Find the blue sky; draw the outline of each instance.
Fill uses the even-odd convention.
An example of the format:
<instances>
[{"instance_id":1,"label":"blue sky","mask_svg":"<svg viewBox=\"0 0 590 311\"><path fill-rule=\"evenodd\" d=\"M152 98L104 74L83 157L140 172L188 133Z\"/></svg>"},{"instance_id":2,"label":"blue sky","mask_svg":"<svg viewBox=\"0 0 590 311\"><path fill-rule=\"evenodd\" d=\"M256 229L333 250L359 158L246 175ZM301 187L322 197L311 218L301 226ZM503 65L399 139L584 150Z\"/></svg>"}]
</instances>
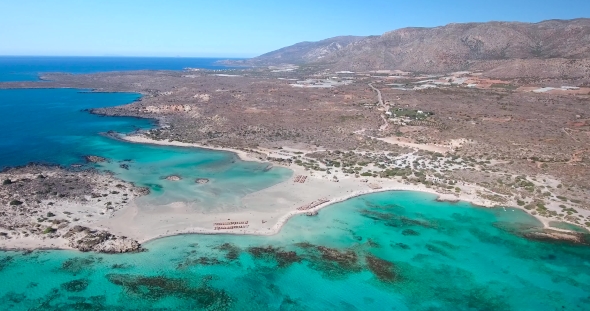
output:
<instances>
[{"instance_id":1,"label":"blue sky","mask_svg":"<svg viewBox=\"0 0 590 311\"><path fill-rule=\"evenodd\" d=\"M321 0L273 1L255 0L239 1L217 0L202 1L196 0L51 0L0 0L0 55L90 55L151 56L250 57L302 41L315 41L339 35L378 35L390 30L406 27L433 27L455 22L483 22L492 20L534 22L549 19L567 19L583 17L590 17L590 0L516 0L472 1L454 0L449 1L393 0Z\"/></svg>"}]
</instances>

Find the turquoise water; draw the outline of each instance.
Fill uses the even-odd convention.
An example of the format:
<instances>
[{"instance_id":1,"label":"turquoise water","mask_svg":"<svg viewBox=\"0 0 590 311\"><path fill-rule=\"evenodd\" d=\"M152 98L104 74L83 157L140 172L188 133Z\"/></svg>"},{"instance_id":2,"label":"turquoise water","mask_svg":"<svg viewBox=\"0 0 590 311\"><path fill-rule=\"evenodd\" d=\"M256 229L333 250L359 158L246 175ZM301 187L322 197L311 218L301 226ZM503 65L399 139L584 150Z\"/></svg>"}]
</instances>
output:
<instances>
[{"instance_id":1,"label":"turquoise water","mask_svg":"<svg viewBox=\"0 0 590 311\"><path fill-rule=\"evenodd\" d=\"M315 217L301 216L291 219L279 234L271 237L186 235L160 239L146 244L148 251L143 253L115 255L87 254L65 251L4 252L0 254L0 308L8 310L590 310L590 249L586 247L527 240L517 234L525 228L540 226L535 220L520 210L482 209L462 203L443 203L434 201L433 195L409 192L390 192L364 196L328 207Z\"/></svg>"},{"instance_id":2,"label":"turquoise water","mask_svg":"<svg viewBox=\"0 0 590 311\"><path fill-rule=\"evenodd\" d=\"M64 72L78 74L112 71L145 70L182 70L188 67L192 68L213 69L217 70L230 69L231 67L217 65L216 62L224 59L216 58L178 58L164 57L160 58L152 57L60 57L38 56L0 56L0 81L39 81L39 74L50 72Z\"/></svg>"},{"instance_id":3,"label":"turquoise water","mask_svg":"<svg viewBox=\"0 0 590 311\"><path fill-rule=\"evenodd\" d=\"M213 201L218 209L228 210L239 207L239 199L244 195L270 186L288 178L292 171L282 168L267 169L267 164L241 161L232 153L190 148L155 146L123 142L98 134L110 131L125 133L152 127L152 122L145 119L118 117L104 117L90 114L85 109L122 105L138 99L139 95L128 93L92 93L84 90L68 89L10 89L0 91L0 108L3 112L0 117L0 168L38 162L68 166L74 164L85 164L84 155L95 155L107 158L109 162L86 166L114 172L117 177L151 189L151 195L140 199L145 208L176 202L191 202L203 209L210 209ZM182 181L168 181L163 178L173 174L181 176ZM206 178L211 181L204 185L196 185L195 178Z\"/></svg>"}]
</instances>

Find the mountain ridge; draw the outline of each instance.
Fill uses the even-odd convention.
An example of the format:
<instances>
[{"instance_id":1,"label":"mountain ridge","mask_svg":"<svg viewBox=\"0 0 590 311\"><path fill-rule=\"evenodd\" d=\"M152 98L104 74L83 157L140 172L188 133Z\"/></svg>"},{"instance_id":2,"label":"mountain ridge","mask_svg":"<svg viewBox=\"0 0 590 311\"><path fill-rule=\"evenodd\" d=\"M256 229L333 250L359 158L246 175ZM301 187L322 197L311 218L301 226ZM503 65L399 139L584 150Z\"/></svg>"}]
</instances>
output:
<instances>
[{"instance_id":1,"label":"mountain ridge","mask_svg":"<svg viewBox=\"0 0 590 311\"><path fill-rule=\"evenodd\" d=\"M277 65L286 64L323 66L337 70L350 70L354 71L392 69L429 73L437 73L458 70L468 70L489 67L491 63L497 63L501 66L513 67L517 62L536 69L532 70L552 72L550 76L559 75L560 68L569 60L582 60L584 70L575 70L570 73L576 76L587 75L590 56L590 18L579 18L570 20L548 20L535 23L492 21L491 22L453 23L436 27L410 27L389 31L377 36L339 36L315 42L302 42L261 55L243 62L246 65ZM502 76L501 71L495 71Z\"/></svg>"}]
</instances>

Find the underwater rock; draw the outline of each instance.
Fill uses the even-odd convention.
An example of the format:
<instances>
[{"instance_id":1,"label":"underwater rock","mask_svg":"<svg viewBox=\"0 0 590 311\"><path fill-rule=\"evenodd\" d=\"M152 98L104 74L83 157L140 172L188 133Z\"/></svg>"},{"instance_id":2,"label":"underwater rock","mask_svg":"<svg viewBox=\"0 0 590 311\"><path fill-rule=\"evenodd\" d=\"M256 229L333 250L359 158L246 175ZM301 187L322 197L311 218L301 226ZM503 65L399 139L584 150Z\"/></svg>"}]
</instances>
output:
<instances>
[{"instance_id":1,"label":"underwater rock","mask_svg":"<svg viewBox=\"0 0 590 311\"><path fill-rule=\"evenodd\" d=\"M397 243L394 245L403 249L410 249L410 246L406 244L399 242L401 243Z\"/></svg>"},{"instance_id":2,"label":"underwater rock","mask_svg":"<svg viewBox=\"0 0 590 311\"><path fill-rule=\"evenodd\" d=\"M90 268L96 261L93 257L85 258L76 257L67 260L62 263L61 268L62 270L70 273L74 275L75 275L81 272L86 269Z\"/></svg>"},{"instance_id":3,"label":"underwater rock","mask_svg":"<svg viewBox=\"0 0 590 311\"><path fill-rule=\"evenodd\" d=\"M326 247L322 246L317 246L316 248L321 254L323 260L332 261L337 263L343 267L352 267L356 265L358 260L358 256L355 252L351 250L347 250L343 252L341 252L336 249Z\"/></svg>"},{"instance_id":4,"label":"underwater rock","mask_svg":"<svg viewBox=\"0 0 590 311\"><path fill-rule=\"evenodd\" d=\"M230 310L232 305L232 298L223 290L216 289L209 286L204 282L198 286L193 286L186 280L182 279L170 278L163 276L139 276L124 274L108 274L106 276L109 281L114 284L124 288L124 293L130 296L134 296L139 298L153 301L173 297L188 300L196 304L195 309L204 310Z\"/></svg>"},{"instance_id":5,"label":"underwater rock","mask_svg":"<svg viewBox=\"0 0 590 311\"><path fill-rule=\"evenodd\" d=\"M207 266L218 265L225 263L216 258L210 257L200 257L196 259L192 259L188 258L183 262L179 264L178 264L176 268L180 270L199 265L203 266Z\"/></svg>"},{"instance_id":6,"label":"underwater rock","mask_svg":"<svg viewBox=\"0 0 590 311\"><path fill-rule=\"evenodd\" d=\"M125 169L125 170L129 170L129 165L127 164L120 164L119 167Z\"/></svg>"},{"instance_id":7,"label":"underwater rock","mask_svg":"<svg viewBox=\"0 0 590 311\"><path fill-rule=\"evenodd\" d=\"M200 184L205 184L209 182L209 179L205 178L197 178L195 181L195 183Z\"/></svg>"},{"instance_id":8,"label":"underwater rock","mask_svg":"<svg viewBox=\"0 0 590 311\"><path fill-rule=\"evenodd\" d=\"M165 179L171 181L179 181L183 179L180 176L176 175L171 175L164 178Z\"/></svg>"},{"instance_id":9,"label":"underwater rock","mask_svg":"<svg viewBox=\"0 0 590 311\"><path fill-rule=\"evenodd\" d=\"M84 158L87 162L92 163L98 163L109 162L109 160L103 157L92 155L86 155L88 156L84 156Z\"/></svg>"},{"instance_id":10,"label":"underwater rock","mask_svg":"<svg viewBox=\"0 0 590 311\"><path fill-rule=\"evenodd\" d=\"M434 253L436 253L446 257L453 258L447 252L439 247L436 246L431 244L426 244L426 249Z\"/></svg>"},{"instance_id":11,"label":"underwater rock","mask_svg":"<svg viewBox=\"0 0 590 311\"><path fill-rule=\"evenodd\" d=\"M9 263L13 261L13 257L11 256L5 256L7 257L0 258L0 271L2 271Z\"/></svg>"},{"instance_id":12,"label":"underwater rock","mask_svg":"<svg viewBox=\"0 0 590 311\"><path fill-rule=\"evenodd\" d=\"M420 233L414 230L410 229L406 229L402 231L402 235L407 236L419 236L420 234Z\"/></svg>"},{"instance_id":13,"label":"underwater rock","mask_svg":"<svg viewBox=\"0 0 590 311\"><path fill-rule=\"evenodd\" d=\"M375 276L380 280L384 282L393 282L397 280L398 276L394 264L386 260L370 255L365 258L368 267Z\"/></svg>"},{"instance_id":14,"label":"underwater rock","mask_svg":"<svg viewBox=\"0 0 590 311\"><path fill-rule=\"evenodd\" d=\"M61 284L61 288L69 292L78 292L82 291L86 289L89 283L89 281L85 279L77 279L79 280L75 280Z\"/></svg>"},{"instance_id":15,"label":"underwater rock","mask_svg":"<svg viewBox=\"0 0 590 311\"><path fill-rule=\"evenodd\" d=\"M223 244L213 248L219 250L226 251L226 253L225 258L232 261L237 259L239 256L240 252L240 248L232 244L228 243Z\"/></svg>"},{"instance_id":16,"label":"underwater rock","mask_svg":"<svg viewBox=\"0 0 590 311\"><path fill-rule=\"evenodd\" d=\"M372 239L370 238L369 238L366 243L367 243L369 247L378 248L380 248L380 245Z\"/></svg>"},{"instance_id":17,"label":"underwater rock","mask_svg":"<svg viewBox=\"0 0 590 311\"><path fill-rule=\"evenodd\" d=\"M254 257L260 259L267 259L276 261L278 267L286 267L294 263L302 261L302 259L296 252L292 251L285 251L281 248L277 248L270 246L265 247L249 247L248 252Z\"/></svg>"}]
</instances>

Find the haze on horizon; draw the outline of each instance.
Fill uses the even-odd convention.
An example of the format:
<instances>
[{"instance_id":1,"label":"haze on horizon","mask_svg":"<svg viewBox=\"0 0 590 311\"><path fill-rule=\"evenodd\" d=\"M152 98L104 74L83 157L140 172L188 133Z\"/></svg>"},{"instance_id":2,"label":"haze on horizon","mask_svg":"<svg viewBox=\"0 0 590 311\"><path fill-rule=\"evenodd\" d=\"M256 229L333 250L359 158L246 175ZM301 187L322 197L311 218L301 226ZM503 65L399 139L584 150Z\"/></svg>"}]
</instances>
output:
<instances>
[{"instance_id":1,"label":"haze on horizon","mask_svg":"<svg viewBox=\"0 0 590 311\"><path fill-rule=\"evenodd\" d=\"M581 12L590 12L590 1L570 0L567 5L555 0L535 1L531 0L482 2L459 0L451 2L431 1L395 1L372 0L360 2L327 0L320 3L308 0L293 2L254 0L239 4L226 0L203 2L176 0L165 1L139 0L120 1L108 0L98 2L66 0L55 1L25 0L18 1L0 0L0 55L97 56L170 56L193 57L251 57L303 41L315 41L342 35L379 35L387 31L407 27L434 27L450 23L500 21L538 22L549 19L570 19L584 17Z\"/></svg>"}]
</instances>

